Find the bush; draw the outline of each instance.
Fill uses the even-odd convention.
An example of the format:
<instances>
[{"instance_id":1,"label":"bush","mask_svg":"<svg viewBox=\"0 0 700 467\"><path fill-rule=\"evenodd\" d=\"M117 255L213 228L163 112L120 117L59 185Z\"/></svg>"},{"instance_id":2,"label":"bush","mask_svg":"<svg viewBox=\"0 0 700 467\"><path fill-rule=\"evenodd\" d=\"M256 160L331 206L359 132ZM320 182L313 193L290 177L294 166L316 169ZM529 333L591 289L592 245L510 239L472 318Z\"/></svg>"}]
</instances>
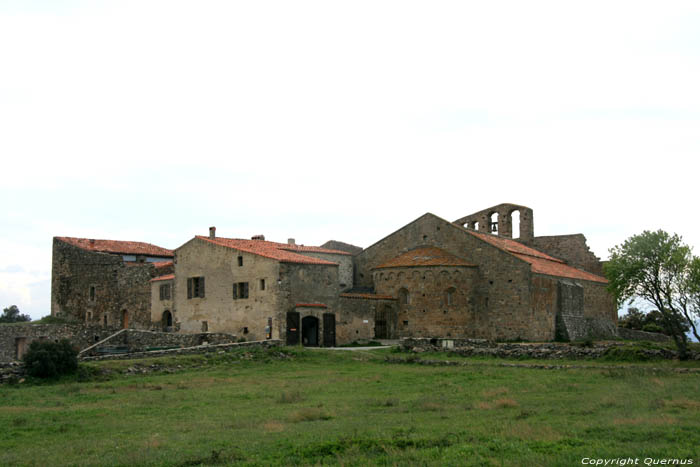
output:
<instances>
[{"instance_id":1,"label":"bush","mask_svg":"<svg viewBox=\"0 0 700 467\"><path fill-rule=\"evenodd\" d=\"M654 333L663 333L664 331L662 327L654 323L647 323L649 324L645 324L642 328L642 331Z\"/></svg>"},{"instance_id":2,"label":"bush","mask_svg":"<svg viewBox=\"0 0 700 467\"><path fill-rule=\"evenodd\" d=\"M78 367L77 352L66 338L58 342L53 342L42 340L36 340L31 343L23 359L27 372L31 376L42 378L54 378L64 375L74 373Z\"/></svg>"}]
</instances>

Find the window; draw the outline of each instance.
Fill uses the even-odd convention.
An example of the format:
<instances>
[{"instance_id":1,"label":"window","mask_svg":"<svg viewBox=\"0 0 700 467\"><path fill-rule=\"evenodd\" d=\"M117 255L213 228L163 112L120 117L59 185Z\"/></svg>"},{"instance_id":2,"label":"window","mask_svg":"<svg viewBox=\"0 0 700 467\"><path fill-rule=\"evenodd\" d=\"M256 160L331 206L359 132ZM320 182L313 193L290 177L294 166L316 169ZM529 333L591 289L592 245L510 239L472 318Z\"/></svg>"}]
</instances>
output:
<instances>
[{"instance_id":1,"label":"window","mask_svg":"<svg viewBox=\"0 0 700 467\"><path fill-rule=\"evenodd\" d=\"M400 304L405 305L410 304L410 295L407 289L405 288L400 288L398 292L398 296L399 302Z\"/></svg>"},{"instance_id":2,"label":"window","mask_svg":"<svg viewBox=\"0 0 700 467\"><path fill-rule=\"evenodd\" d=\"M247 299L249 296L249 287L248 282L233 283L233 300L240 299Z\"/></svg>"},{"instance_id":3,"label":"window","mask_svg":"<svg viewBox=\"0 0 700 467\"><path fill-rule=\"evenodd\" d=\"M265 290L265 279L260 279L260 290L263 291Z\"/></svg>"},{"instance_id":4,"label":"window","mask_svg":"<svg viewBox=\"0 0 700 467\"><path fill-rule=\"evenodd\" d=\"M450 306L454 305L455 294L456 290L454 287L449 287L445 292L445 305Z\"/></svg>"},{"instance_id":5,"label":"window","mask_svg":"<svg viewBox=\"0 0 700 467\"><path fill-rule=\"evenodd\" d=\"M205 297L205 277L193 277L187 279L187 295L188 299L194 298L198 297L203 298Z\"/></svg>"},{"instance_id":6,"label":"window","mask_svg":"<svg viewBox=\"0 0 700 467\"><path fill-rule=\"evenodd\" d=\"M239 267L243 266L243 258L242 256L238 256L237 261L238 261L238 265Z\"/></svg>"},{"instance_id":7,"label":"window","mask_svg":"<svg viewBox=\"0 0 700 467\"><path fill-rule=\"evenodd\" d=\"M89 297L90 301L94 302L95 300L96 290L95 286L90 286L89 293Z\"/></svg>"},{"instance_id":8,"label":"window","mask_svg":"<svg viewBox=\"0 0 700 467\"><path fill-rule=\"evenodd\" d=\"M168 300L171 298L170 289L170 284L164 284L160 286L160 300Z\"/></svg>"}]
</instances>

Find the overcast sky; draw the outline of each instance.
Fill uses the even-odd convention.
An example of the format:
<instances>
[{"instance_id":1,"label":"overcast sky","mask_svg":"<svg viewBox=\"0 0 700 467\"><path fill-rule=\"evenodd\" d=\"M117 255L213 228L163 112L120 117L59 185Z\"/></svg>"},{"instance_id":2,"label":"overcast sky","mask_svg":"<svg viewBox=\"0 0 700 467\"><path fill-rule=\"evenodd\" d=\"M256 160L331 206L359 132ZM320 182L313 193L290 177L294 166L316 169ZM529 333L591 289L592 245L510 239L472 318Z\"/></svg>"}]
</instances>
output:
<instances>
[{"instance_id":1,"label":"overcast sky","mask_svg":"<svg viewBox=\"0 0 700 467\"><path fill-rule=\"evenodd\" d=\"M536 236L584 232L594 253L605 259L609 248L648 228L677 232L700 253L697 205L697 159L700 154L700 1L466 2L202 1L69 2L0 0L0 308L15 304L35 319L50 313L51 237L64 236L145 241L173 249L214 224L220 236L247 238L262 233L269 240L319 244L333 238L366 247L428 211L451 221L504 201L533 207Z\"/></svg>"}]
</instances>

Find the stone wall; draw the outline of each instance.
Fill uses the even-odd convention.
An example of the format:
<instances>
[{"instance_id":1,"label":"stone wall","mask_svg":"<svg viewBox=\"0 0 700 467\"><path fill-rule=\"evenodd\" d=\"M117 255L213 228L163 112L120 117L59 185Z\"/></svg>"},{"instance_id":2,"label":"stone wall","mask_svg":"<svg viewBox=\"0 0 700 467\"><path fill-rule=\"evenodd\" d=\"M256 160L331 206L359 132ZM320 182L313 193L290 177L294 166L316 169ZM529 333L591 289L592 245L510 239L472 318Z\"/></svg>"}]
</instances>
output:
<instances>
[{"instance_id":1,"label":"stone wall","mask_svg":"<svg viewBox=\"0 0 700 467\"><path fill-rule=\"evenodd\" d=\"M475 337L480 328L476 311L479 282L477 267L401 267L375 270L373 274L377 294L399 297L398 303L397 330L396 337L427 337L431 336L452 337ZM405 301L401 300L399 292L402 288L405 292Z\"/></svg>"},{"instance_id":2,"label":"stone wall","mask_svg":"<svg viewBox=\"0 0 700 467\"><path fill-rule=\"evenodd\" d=\"M86 326L78 324L37 324L20 323L16 324L0 324L0 361L6 362L21 359L21 354L27 350L30 343L35 340L49 340L56 341L62 339L67 339L71 341L72 345L78 349L83 349L115 333L118 329L99 326Z\"/></svg>"},{"instance_id":3,"label":"stone wall","mask_svg":"<svg viewBox=\"0 0 700 467\"><path fill-rule=\"evenodd\" d=\"M375 318L378 313L382 313L388 321L389 332L396 328L397 310L396 300L387 298L381 299L364 297L360 295L346 294L340 296L339 305L339 317L337 321L336 335L337 345L344 345L360 340L370 340L376 338L375 329ZM396 336L390 334L390 339Z\"/></svg>"},{"instance_id":4,"label":"stone wall","mask_svg":"<svg viewBox=\"0 0 700 467\"><path fill-rule=\"evenodd\" d=\"M590 251L584 234L572 234L570 235L544 236L534 237L531 241L525 242L528 245L551 256L563 260L569 265L589 272L597 275L604 276L601 260Z\"/></svg>"},{"instance_id":5,"label":"stone wall","mask_svg":"<svg viewBox=\"0 0 700 467\"><path fill-rule=\"evenodd\" d=\"M151 321L153 330L168 331L173 331L177 329L174 325L173 310L174 312L174 278L167 280L153 280L151 283ZM169 287L169 298L165 297L161 299L161 286ZM166 322L164 322L164 313L169 312L171 317L171 325L169 330Z\"/></svg>"},{"instance_id":6,"label":"stone wall","mask_svg":"<svg viewBox=\"0 0 700 467\"><path fill-rule=\"evenodd\" d=\"M91 325L100 325L110 327L124 327L125 323L130 327L149 329L151 325L150 308L151 289L149 280L157 274L155 266L151 263L125 263L120 255L87 251L54 238L53 245L51 297L51 316L61 316Z\"/></svg>"},{"instance_id":7,"label":"stone wall","mask_svg":"<svg viewBox=\"0 0 700 467\"><path fill-rule=\"evenodd\" d=\"M192 334L166 333L162 332L130 329L126 329L92 349L88 350L84 355L97 355L101 353L97 350L102 347L124 347L128 348L129 352L141 352L155 349L176 347L181 348L192 347L202 345L217 345L238 342L239 338L234 335L222 333L200 333Z\"/></svg>"},{"instance_id":8,"label":"stone wall","mask_svg":"<svg viewBox=\"0 0 700 467\"><path fill-rule=\"evenodd\" d=\"M635 340L645 340L657 342L670 342L672 337L659 333L653 333L637 330L630 329L621 327L617 327L617 332L620 338L624 339Z\"/></svg>"},{"instance_id":9,"label":"stone wall","mask_svg":"<svg viewBox=\"0 0 700 467\"><path fill-rule=\"evenodd\" d=\"M301 255L338 263L338 282L340 291L345 291L353 288L353 262L352 255L348 254L337 254L312 252L302 250L294 252Z\"/></svg>"}]
</instances>

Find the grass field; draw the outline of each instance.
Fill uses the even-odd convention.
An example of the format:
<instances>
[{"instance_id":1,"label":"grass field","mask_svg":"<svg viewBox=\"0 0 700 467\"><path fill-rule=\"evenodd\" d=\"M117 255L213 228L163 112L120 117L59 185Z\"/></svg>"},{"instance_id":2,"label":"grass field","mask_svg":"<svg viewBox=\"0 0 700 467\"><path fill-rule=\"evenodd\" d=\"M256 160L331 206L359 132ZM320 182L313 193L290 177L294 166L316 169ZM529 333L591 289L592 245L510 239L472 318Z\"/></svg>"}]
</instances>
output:
<instances>
[{"instance_id":1,"label":"grass field","mask_svg":"<svg viewBox=\"0 0 700 467\"><path fill-rule=\"evenodd\" d=\"M144 375L123 375L136 361L114 361L88 364L80 379L75 377L48 384L25 384L0 387L0 465L59 465L317 465L581 465L582 458L639 458L642 466L645 458L691 460L695 466L700 463L700 373L676 373L668 362L644 363L633 368L549 370L497 366L504 360L463 358L467 366L441 367L384 362L385 355L403 356L383 350L349 352L290 349L278 349L139 361L139 365L161 364L165 371ZM108 376L90 376L97 368L112 371ZM669 368L654 371L651 366Z\"/></svg>"}]
</instances>

